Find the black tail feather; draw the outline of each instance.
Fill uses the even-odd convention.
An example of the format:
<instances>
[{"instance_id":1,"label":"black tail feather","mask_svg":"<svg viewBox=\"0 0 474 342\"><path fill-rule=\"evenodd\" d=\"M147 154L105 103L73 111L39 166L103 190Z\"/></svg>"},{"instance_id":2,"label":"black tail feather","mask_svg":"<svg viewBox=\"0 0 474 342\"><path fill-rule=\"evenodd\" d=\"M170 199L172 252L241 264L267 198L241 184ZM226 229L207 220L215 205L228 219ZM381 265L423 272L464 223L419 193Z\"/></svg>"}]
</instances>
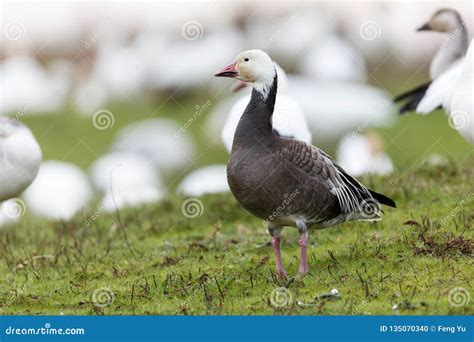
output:
<instances>
[{"instance_id":1,"label":"black tail feather","mask_svg":"<svg viewBox=\"0 0 474 342\"><path fill-rule=\"evenodd\" d=\"M422 84L419 86L415 88L401 94L394 98L394 102L398 102L406 98L411 97L411 95L419 93L425 93L428 88L431 84L432 83L430 80L429 82Z\"/></svg>"},{"instance_id":2,"label":"black tail feather","mask_svg":"<svg viewBox=\"0 0 474 342\"><path fill-rule=\"evenodd\" d=\"M386 196L371 190L369 190L374 199L375 199L380 203L391 207L396 208L396 203L391 199Z\"/></svg>"},{"instance_id":3,"label":"black tail feather","mask_svg":"<svg viewBox=\"0 0 474 342\"><path fill-rule=\"evenodd\" d=\"M425 94L427 90L431 83L430 81L415 88L399 95L392 100L396 103L406 99L409 100L400 108L399 113L402 114L409 111L414 111Z\"/></svg>"}]
</instances>

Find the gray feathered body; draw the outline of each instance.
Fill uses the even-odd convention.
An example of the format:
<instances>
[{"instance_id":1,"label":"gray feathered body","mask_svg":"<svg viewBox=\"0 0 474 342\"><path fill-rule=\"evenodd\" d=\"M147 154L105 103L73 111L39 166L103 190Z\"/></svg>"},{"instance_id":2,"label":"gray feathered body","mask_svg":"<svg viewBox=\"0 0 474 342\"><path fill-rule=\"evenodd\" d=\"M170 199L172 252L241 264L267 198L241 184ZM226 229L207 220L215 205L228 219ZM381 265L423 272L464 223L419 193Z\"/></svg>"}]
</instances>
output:
<instances>
[{"instance_id":1,"label":"gray feathered body","mask_svg":"<svg viewBox=\"0 0 474 342\"><path fill-rule=\"evenodd\" d=\"M230 188L237 201L247 210L259 218L280 225L296 226L298 221L303 221L308 227L317 228L328 227L349 220L361 219L368 220L377 220L381 218L379 208L370 208L370 202L376 203L373 194L385 197L370 191L338 167L330 157L317 148L304 142L279 136L272 128L271 121L276 95L277 80L275 75L274 83L266 97L254 89L249 103L239 122L234 137L233 147L227 169L227 177ZM369 203L369 208L364 209L365 203Z\"/></svg>"}]
</instances>

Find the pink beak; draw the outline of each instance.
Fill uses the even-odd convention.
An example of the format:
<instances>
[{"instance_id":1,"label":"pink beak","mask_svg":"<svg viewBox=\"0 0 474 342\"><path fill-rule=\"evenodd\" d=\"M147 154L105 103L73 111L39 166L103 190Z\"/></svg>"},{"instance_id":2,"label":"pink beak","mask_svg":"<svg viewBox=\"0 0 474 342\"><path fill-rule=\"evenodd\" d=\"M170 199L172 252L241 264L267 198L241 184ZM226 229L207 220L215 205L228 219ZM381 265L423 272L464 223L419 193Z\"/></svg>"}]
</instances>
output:
<instances>
[{"instance_id":1,"label":"pink beak","mask_svg":"<svg viewBox=\"0 0 474 342\"><path fill-rule=\"evenodd\" d=\"M233 63L227 66L215 74L214 76L219 77L227 77L234 78L238 76L238 72L236 69L236 62Z\"/></svg>"}]
</instances>

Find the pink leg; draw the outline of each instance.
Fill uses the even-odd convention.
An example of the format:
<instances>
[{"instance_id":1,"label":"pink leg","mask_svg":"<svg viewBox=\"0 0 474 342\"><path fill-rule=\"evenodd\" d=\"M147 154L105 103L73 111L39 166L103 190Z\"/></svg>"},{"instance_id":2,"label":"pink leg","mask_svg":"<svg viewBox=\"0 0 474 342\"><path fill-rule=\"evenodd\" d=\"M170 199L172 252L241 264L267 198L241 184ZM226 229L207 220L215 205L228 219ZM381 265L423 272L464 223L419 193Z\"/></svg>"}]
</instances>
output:
<instances>
[{"instance_id":1,"label":"pink leg","mask_svg":"<svg viewBox=\"0 0 474 342\"><path fill-rule=\"evenodd\" d=\"M282 277L287 277L287 273L284 269L281 258L281 252L280 247L281 237L277 236L279 237L272 237L272 244L274 251L275 256L276 258L277 274Z\"/></svg>"},{"instance_id":2,"label":"pink leg","mask_svg":"<svg viewBox=\"0 0 474 342\"><path fill-rule=\"evenodd\" d=\"M299 268L299 274L304 274L308 272L307 251L308 234L307 232L303 232L300 236L299 243L301 251L300 265Z\"/></svg>"}]
</instances>

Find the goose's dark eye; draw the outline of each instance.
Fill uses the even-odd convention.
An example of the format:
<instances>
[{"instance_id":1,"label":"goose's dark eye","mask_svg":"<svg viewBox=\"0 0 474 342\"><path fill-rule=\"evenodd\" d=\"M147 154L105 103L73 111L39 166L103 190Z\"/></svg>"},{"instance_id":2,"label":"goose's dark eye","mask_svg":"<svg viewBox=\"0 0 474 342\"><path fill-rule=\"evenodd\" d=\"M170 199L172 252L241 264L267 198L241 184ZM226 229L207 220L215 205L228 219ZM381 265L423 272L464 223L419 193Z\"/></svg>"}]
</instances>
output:
<instances>
[{"instance_id":1,"label":"goose's dark eye","mask_svg":"<svg viewBox=\"0 0 474 342\"><path fill-rule=\"evenodd\" d=\"M245 58L244 61L247 62L249 61L249 58Z\"/></svg>"}]
</instances>

